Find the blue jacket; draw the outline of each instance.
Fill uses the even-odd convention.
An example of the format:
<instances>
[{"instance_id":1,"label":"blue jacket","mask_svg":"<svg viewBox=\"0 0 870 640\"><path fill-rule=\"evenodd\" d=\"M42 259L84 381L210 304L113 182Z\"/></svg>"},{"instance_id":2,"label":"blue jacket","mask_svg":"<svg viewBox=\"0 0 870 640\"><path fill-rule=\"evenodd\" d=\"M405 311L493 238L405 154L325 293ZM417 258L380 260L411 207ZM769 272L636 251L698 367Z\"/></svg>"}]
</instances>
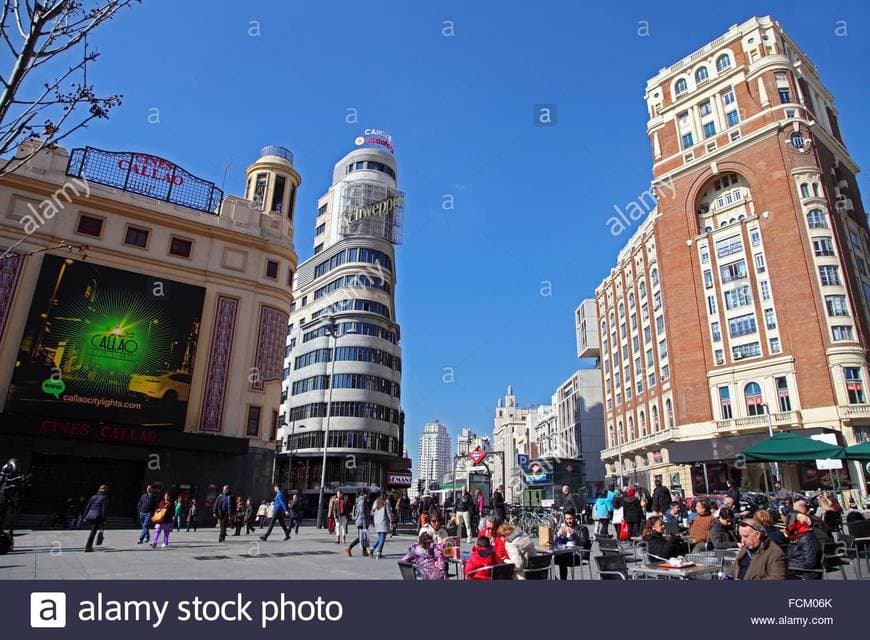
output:
<instances>
[{"instance_id":1,"label":"blue jacket","mask_svg":"<svg viewBox=\"0 0 870 640\"><path fill-rule=\"evenodd\" d=\"M276 492L273 505L274 513L278 513L279 512L283 513L287 511L287 504L282 490L278 489Z\"/></svg>"},{"instance_id":2,"label":"blue jacket","mask_svg":"<svg viewBox=\"0 0 870 640\"><path fill-rule=\"evenodd\" d=\"M601 519L609 519L612 514L612 503L608 504L607 498L600 497L596 499L594 508L596 516Z\"/></svg>"},{"instance_id":3,"label":"blue jacket","mask_svg":"<svg viewBox=\"0 0 870 640\"><path fill-rule=\"evenodd\" d=\"M101 493L97 493L91 497L85 509L85 522L101 522L106 519L107 511L107 496Z\"/></svg>"}]
</instances>

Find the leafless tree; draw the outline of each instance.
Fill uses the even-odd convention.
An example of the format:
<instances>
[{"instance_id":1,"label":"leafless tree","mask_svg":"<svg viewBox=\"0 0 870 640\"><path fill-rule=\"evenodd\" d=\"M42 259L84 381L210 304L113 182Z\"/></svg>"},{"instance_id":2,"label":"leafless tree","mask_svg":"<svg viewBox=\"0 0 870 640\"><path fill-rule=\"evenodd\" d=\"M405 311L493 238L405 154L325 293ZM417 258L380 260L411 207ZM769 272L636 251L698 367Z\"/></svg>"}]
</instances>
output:
<instances>
[{"instance_id":1,"label":"leafless tree","mask_svg":"<svg viewBox=\"0 0 870 640\"><path fill-rule=\"evenodd\" d=\"M0 96L0 181L45 148L54 146L61 140L99 118L107 118L111 110L120 104L122 95L97 96L88 80L88 67L100 54L88 48L88 35L99 26L112 18L122 9L140 0L0 0L3 4L0 16L0 51L8 48L13 64L7 75L0 77L3 92ZM13 151L28 138L34 141L25 154L15 158Z\"/></svg>"}]
</instances>

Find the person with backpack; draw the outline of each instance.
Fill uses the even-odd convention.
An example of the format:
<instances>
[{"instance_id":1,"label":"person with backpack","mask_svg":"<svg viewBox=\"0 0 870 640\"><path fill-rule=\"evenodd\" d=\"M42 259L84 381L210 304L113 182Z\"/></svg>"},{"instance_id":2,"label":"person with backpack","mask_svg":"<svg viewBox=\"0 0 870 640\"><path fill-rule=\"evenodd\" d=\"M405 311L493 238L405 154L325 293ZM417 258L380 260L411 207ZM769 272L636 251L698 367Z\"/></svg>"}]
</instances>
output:
<instances>
[{"instance_id":1,"label":"person with backpack","mask_svg":"<svg viewBox=\"0 0 870 640\"><path fill-rule=\"evenodd\" d=\"M368 510L367 506L368 494L368 489L363 489L358 495L355 502L351 516L357 528L357 538L353 540L345 548L345 553L348 557L352 557L352 549L356 544L360 544L362 549L362 554L364 557L368 556Z\"/></svg>"},{"instance_id":2,"label":"person with backpack","mask_svg":"<svg viewBox=\"0 0 870 640\"><path fill-rule=\"evenodd\" d=\"M664 486L661 479L656 479L654 483L655 487L653 491L651 507L654 513L664 516L668 511L672 502L672 498L669 489Z\"/></svg>"},{"instance_id":3,"label":"person with backpack","mask_svg":"<svg viewBox=\"0 0 870 640\"><path fill-rule=\"evenodd\" d=\"M386 540L387 533L391 530L392 524L392 517L390 511L390 505L382 493L377 498L372 508L371 515L377 537L376 541L371 550L371 558L383 559L383 551Z\"/></svg>"},{"instance_id":4,"label":"person with backpack","mask_svg":"<svg viewBox=\"0 0 870 640\"><path fill-rule=\"evenodd\" d=\"M152 548L156 548L161 532L163 533L163 539L162 548L168 547L170 536L173 526L175 508L175 504L168 492L166 492L162 500L157 507L152 517L152 521L155 525L155 533L151 545Z\"/></svg>"},{"instance_id":5,"label":"person with backpack","mask_svg":"<svg viewBox=\"0 0 870 640\"><path fill-rule=\"evenodd\" d=\"M95 538L98 546L102 543L102 529L107 517L107 498L108 486L104 484L100 485L96 494L91 497L85 508L85 515L84 520L91 525L91 530L88 537L85 548L85 552L92 552Z\"/></svg>"}]
</instances>

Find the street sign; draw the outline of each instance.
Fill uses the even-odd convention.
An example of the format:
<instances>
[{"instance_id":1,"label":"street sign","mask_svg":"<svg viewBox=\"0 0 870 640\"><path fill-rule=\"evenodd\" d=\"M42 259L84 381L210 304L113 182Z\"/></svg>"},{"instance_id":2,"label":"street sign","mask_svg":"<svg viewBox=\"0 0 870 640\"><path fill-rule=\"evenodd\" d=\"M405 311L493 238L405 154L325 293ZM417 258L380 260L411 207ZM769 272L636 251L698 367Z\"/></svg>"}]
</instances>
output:
<instances>
[{"instance_id":1,"label":"street sign","mask_svg":"<svg viewBox=\"0 0 870 640\"><path fill-rule=\"evenodd\" d=\"M517 454L517 464L521 469L526 470L528 466L529 462L529 456L524 454Z\"/></svg>"},{"instance_id":2,"label":"street sign","mask_svg":"<svg viewBox=\"0 0 870 640\"><path fill-rule=\"evenodd\" d=\"M480 464L481 461L486 457L486 453L478 446L469 454L469 458L476 464Z\"/></svg>"}]
</instances>

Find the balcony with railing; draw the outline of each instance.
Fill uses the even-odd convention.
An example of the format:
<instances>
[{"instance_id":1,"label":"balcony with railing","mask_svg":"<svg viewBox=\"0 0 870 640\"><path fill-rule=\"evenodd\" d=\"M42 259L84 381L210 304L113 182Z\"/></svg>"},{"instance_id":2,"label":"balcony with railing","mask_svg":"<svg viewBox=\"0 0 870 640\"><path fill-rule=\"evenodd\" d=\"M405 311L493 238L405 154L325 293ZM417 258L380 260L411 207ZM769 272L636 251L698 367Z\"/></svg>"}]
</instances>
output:
<instances>
[{"instance_id":1,"label":"balcony with railing","mask_svg":"<svg viewBox=\"0 0 870 640\"><path fill-rule=\"evenodd\" d=\"M614 458L619 456L620 448L623 456L672 440L676 435L676 428L667 428L660 431L651 433L636 439L625 442L620 446L609 447L602 450L601 454L603 458Z\"/></svg>"},{"instance_id":2,"label":"balcony with railing","mask_svg":"<svg viewBox=\"0 0 870 640\"><path fill-rule=\"evenodd\" d=\"M870 404L856 404L852 405L840 406L839 411L841 419L847 420L862 419L870 419Z\"/></svg>"},{"instance_id":3,"label":"balcony with railing","mask_svg":"<svg viewBox=\"0 0 870 640\"><path fill-rule=\"evenodd\" d=\"M716 425L717 431L738 431L742 429L755 429L768 426L768 414L762 414L760 415L752 416L715 421ZM799 411L776 412L770 415L770 420L775 428L798 427L801 425L801 416Z\"/></svg>"}]
</instances>

